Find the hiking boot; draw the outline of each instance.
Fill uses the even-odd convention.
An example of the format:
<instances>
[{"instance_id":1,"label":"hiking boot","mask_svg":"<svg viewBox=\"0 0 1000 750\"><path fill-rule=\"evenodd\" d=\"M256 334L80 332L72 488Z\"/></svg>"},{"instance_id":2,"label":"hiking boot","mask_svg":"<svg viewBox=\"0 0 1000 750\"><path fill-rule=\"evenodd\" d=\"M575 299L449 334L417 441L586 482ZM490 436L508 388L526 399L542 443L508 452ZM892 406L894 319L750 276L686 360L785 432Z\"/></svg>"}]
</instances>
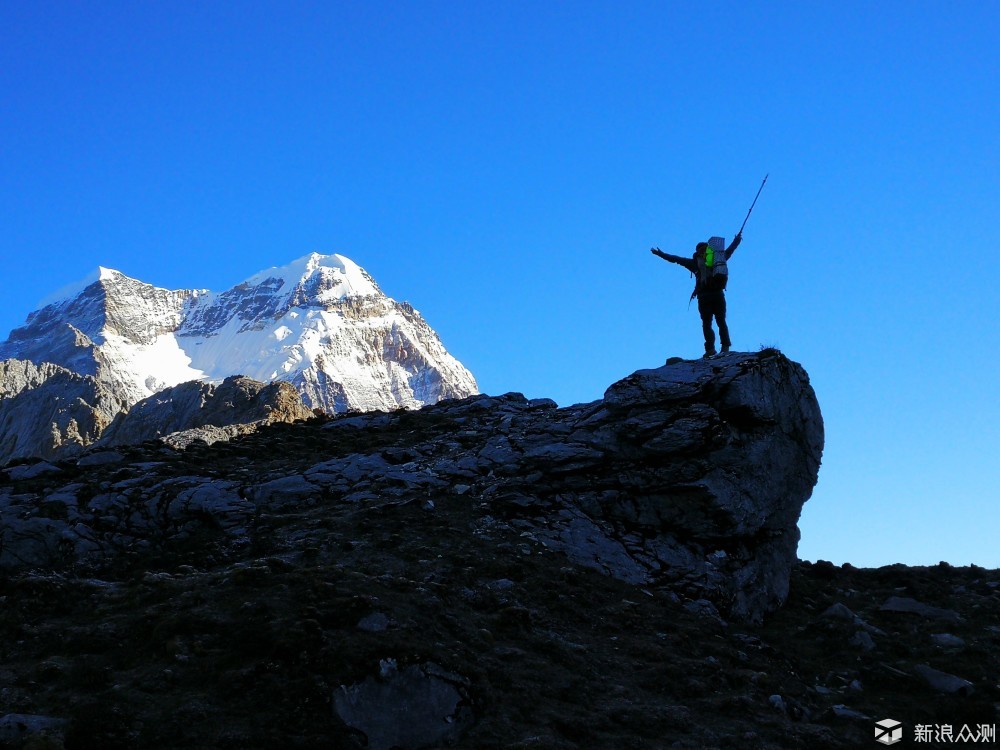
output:
<instances>
[{"instance_id":1,"label":"hiking boot","mask_svg":"<svg viewBox=\"0 0 1000 750\"><path fill-rule=\"evenodd\" d=\"M722 354L728 354L730 351L730 347L728 346L722 346L721 351Z\"/></svg>"},{"instance_id":2,"label":"hiking boot","mask_svg":"<svg viewBox=\"0 0 1000 750\"><path fill-rule=\"evenodd\" d=\"M708 350L706 352L703 356L703 358L710 358L716 356L717 353L714 349Z\"/></svg>"}]
</instances>

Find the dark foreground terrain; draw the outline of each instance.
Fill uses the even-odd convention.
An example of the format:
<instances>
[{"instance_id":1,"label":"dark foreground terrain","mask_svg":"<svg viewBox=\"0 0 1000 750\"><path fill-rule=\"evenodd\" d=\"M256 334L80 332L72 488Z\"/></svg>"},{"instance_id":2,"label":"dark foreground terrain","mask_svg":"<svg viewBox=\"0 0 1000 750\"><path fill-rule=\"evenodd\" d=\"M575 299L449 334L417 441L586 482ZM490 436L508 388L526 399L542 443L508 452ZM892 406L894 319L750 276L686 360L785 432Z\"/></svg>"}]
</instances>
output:
<instances>
[{"instance_id":1,"label":"dark foreground terrain","mask_svg":"<svg viewBox=\"0 0 1000 750\"><path fill-rule=\"evenodd\" d=\"M435 493L434 502L373 497L352 503L319 503L256 518L253 534L238 538L206 529L185 539L110 558L105 565L10 571L0 576L0 718L0 736L9 748L122 748L364 748L364 715L384 711L386 722L407 724L447 686L451 727L434 746L493 749L828 748L874 747L875 721L891 718L903 723L905 746L952 747L1000 722L1000 571L947 566L868 569L801 563L793 571L789 601L760 626L725 623L713 609L665 589L629 584L571 563L457 489ZM129 462L155 458L159 472L237 474L251 464L257 472L313 462L333 433L314 423L276 426L237 441L174 451L152 443L123 450ZM955 741L912 743L918 724L926 740L950 726ZM48 474L19 482L18 491L44 492ZM382 736L370 729L369 747L393 748L392 729ZM372 698L376 705L345 711L347 694ZM59 464L59 483L74 481L75 464ZM123 479L111 465L97 468L109 483Z\"/></svg>"}]
</instances>

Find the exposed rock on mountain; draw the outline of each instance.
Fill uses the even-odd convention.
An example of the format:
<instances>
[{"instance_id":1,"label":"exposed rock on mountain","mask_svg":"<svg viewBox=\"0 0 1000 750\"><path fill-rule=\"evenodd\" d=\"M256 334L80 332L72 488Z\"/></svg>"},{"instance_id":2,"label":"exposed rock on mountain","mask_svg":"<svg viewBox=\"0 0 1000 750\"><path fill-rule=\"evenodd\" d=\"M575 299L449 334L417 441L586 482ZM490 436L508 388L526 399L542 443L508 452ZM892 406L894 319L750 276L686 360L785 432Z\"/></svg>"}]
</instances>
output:
<instances>
[{"instance_id":1,"label":"exposed rock on mountain","mask_svg":"<svg viewBox=\"0 0 1000 750\"><path fill-rule=\"evenodd\" d=\"M0 346L0 359L17 358L38 363L53 363L95 379L131 405L163 389L194 379L220 380L239 373L263 382L286 380L299 388L308 406L329 411L414 408L446 398L469 396L478 390L472 375L446 351L437 335L410 305L389 299L366 272L344 256L311 254L283 267L261 272L220 295L203 290L167 291L103 268L93 277L64 292L36 312Z\"/></svg>"},{"instance_id":2,"label":"exposed rock on mountain","mask_svg":"<svg viewBox=\"0 0 1000 750\"><path fill-rule=\"evenodd\" d=\"M167 291L128 277L114 270L101 268L96 276L77 292L64 299L57 300L30 314L25 326L14 330L7 341L0 344L0 359L13 358L28 360L37 364L54 363L79 374L91 376L130 405L165 386L198 376L178 366L181 355L170 335L182 322L184 308L200 293L187 291ZM167 382L181 373L186 374L174 382Z\"/></svg>"},{"instance_id":3,"label":"exposed rock on mountain","mask_svg":"<svg viewBox=\"0 0 1000 750\"><path fill-rule=\"evenodd\" d=\"M0 466L13 458L68 456L77 453L95 440L120 412L128 407L118 394L88 375L81 375L52 364L36 365L27 361L8 360L0 362Z\"/></svg>"},{"instance_id":4,"label":"exposed rock on mountain","mask_svg":"<svg viewBox=\"0 0 1000 750\"><path fill-rule=\"evenodd\" d=\"M76 457L87 448L117 446L161 438L170 444L181 447L195 440L211 443L255 431L261 424L307 419L313 416L292 384L279 382L266 385L242 376L228 378L220 384L192 381L160 392L134 405L126 412L127 406L119 397L92 377L78 375L55 365L9 360L0 362L0 466L14 459L34 457L51 459Z\"/></svg>"},{"instance_id":5,"label":"exposed rock on mountain","mask_svg":"<svg viewBox=\"0 0 1000 750\"><path fill-rule=\"evenodd\" d=\"M134 444L186 431L198 434L198 428L238 428L223 434L233 435L250 433L262 424L310 419L314 413L305 407L299 394L290 383L277 382L266 385L243 376L233 376L218 384L193 381L162 391L137 403L126 413L120 414L104 433L95 447L104 447ZM200 438L210 443L215 441L210 436L220 434L209 430Z\"/></svg>"}]
</instances>

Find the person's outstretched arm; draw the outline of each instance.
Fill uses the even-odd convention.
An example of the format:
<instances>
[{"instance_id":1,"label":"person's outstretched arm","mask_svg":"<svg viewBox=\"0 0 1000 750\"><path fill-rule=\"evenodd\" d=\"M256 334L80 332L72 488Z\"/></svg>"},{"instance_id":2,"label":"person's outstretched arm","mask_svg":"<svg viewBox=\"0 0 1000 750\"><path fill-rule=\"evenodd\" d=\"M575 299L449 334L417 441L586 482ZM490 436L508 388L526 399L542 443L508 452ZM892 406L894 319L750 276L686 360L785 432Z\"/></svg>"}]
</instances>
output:
<instances>
[{"instance_id":1,"label":"person's outstretched arm","mask_svg":"<svg viewBox=\"0 0 1000 750\"><path fill-rule=\"evenodd\" d=\"M693 259L669 254L663 252L658 248L651 248L652 253L663 259L680 265L692 272L697 273L697 265Z\"/></svg>"},{"instance_id":2,"label":"person's outstretched arm","mask_svg":"<svg viewBox=\"0 0 1000 750\"><path fill-rule=\"evenodd\" d=\"M732 255L740 244L742 239L741 233L738 233L730 244L726 251L726 259L728 260Z\"/></svg>"}]
</instances>

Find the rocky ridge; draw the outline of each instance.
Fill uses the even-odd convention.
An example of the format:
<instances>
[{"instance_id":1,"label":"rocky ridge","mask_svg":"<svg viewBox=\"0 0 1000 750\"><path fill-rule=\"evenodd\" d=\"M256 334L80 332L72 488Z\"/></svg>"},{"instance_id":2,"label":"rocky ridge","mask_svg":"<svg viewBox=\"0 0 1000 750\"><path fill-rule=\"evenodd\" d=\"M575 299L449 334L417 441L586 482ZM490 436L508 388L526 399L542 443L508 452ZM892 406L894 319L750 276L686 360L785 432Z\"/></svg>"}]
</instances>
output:
<instances>
[{"instance_id":1,"label":"rocky ridge","mask_svg":"<svg viewBox=\"0 0 1000 750\"><path fill-rule=\"evenodd\" d=\"M796 515L814 481L823 442L818 410L802 369L773 351L641 371L611 387L603 400L566 409L515 394L446 402L429 408L274 424L226 443L189 442L182 451L158 441L91 452L71 461L17 463L0 472L0 682L0 740L15 748L426 748L452 746L487 749L851 748L870 744L874 722L891 716L913 727L930 721L972 727L996 720L1000 599L1000 574L979 569L852 569L787 560Z\"/></svg>"},{"instance_id":2,"label":"rocky ridge","mask_svg":"<svg viewBox=\"0 0 1000 750\"><path fill-rule=\"evenodd\" d=\"M822 418L803 369L776 353L769 355L733 355L720 360L688 362L638 372L610 387L602 401L559 409L550 400L530 401L517 394L444 403L416 414L366 414L331 421L323 430L334 432L392 433L402 421L449 426L450 432L386 450L339 454L275 477L163 476L155 463L103 489L73 481L53 491L66 515L53 519L38 515L32 498L7 500L18 520L6 521L0 537L0 566L84 564L199 526L208 518L220 528L244 534L257 515L320 502L354 504L436 496L456 492L492 508L482 524L515 524L529 542L563 552L572 560L637 585L667 584L739 620L759 620L783 602L798 542L797 518L817 479L823 442ZM218 389L189 383L174 390L160 403L155 396L107 429L107 446L199 426L191 421L260 396L260 384L234 378ZM85 457L84 462L109 460L98 453Z\"/></svg>"},{"instance_id":3,"label":"rocky ridge","mask_svg":"<svg viewBox=\"0 0 1000 750\"><path fill-rule=\"evenodd\" d=\"M166 385L147 363L132 363L122 356L122 349L144 349L154 346L165 335L177 329L184 319L184 312L202 293L187 290L169 291L131 278L117 271L101 268L97 278L67 299L58 300L30 313L25 325L12 331L8 339L0 344L0 359L20 359L38 364L52 363L82 375L93 377L129 406Z\"/></svg>"},{"instance_id":4,"label":"rocky ridge","mask_svg":"<svg viewBox=\"0 0 1000 750\"><path fill-rule=\"evenodd\" d=\"M276 422L292 422L311 418L315 414L305 407L299 394L291 384L279 381L267 385L243 376L232 376L219 384L191 381L160 392L139 402L126 412L117 415L95 444L95 449L134 444L161 438L169 444L177 446L195 440L211 443L255 431L259 426Z\"/></svg>"},{"instance_id":5,"label":"rocky ridge","mask_svg":"<svg viewBox=\"0 0 1000 750\"><path fill-rule=\"evenodd\" d=\"M159 438L179 448L194 440L210 443L253 432L266 423L310 418L314 413L303 405L300 395L291 384L282 382L265 384L237 375L218 383L192 381L162 391L129 407L120 396L93 377L73 373L56 365L7 360L0 362L0 464L16 459L39 458L54 460L75 458L89 448L131 444Z\"/></svg>"}]
</instances>

